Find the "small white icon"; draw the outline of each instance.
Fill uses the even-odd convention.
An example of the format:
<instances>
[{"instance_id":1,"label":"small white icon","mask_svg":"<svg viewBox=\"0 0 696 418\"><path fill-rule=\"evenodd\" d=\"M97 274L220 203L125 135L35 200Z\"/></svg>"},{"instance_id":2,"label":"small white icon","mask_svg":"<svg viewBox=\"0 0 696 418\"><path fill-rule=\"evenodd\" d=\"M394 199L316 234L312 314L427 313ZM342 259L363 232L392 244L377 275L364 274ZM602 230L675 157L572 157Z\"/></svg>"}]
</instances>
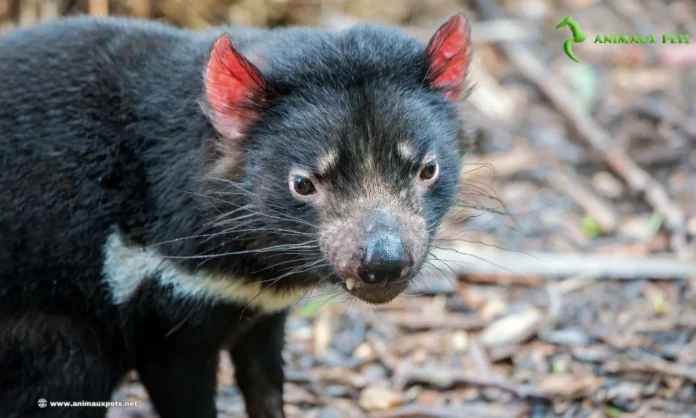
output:
<instances>
[{"instance_id":1,"label":"small white icon","mask_svg":"<svg viewBox=\"0 0 696 418\"><path fill-rule=\"evenodd\" d=\"M45 408L47 405L47 400L42 398L38 400L38 404L39 408Z\"/></svg>"}]
</instances>

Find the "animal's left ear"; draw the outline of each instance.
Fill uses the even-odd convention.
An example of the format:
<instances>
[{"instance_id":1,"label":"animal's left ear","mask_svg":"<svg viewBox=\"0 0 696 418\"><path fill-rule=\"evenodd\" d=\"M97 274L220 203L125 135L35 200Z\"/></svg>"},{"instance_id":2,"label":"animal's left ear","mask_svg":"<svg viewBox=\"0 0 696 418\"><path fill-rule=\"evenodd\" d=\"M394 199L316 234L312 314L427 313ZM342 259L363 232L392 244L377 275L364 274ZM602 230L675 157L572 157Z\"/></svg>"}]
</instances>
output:
<instances>
[{"instance_id":1,"label":"animal's left ear","mask_svg":"<svg viewBox=\"0 0 696 418\"><path fill-rule=\"evenodd\" d=\"M471 58L470 30L467 19L463 14L459 13L451 18L437 30L427 45L428 72L426 80L431 87L440 91L449 99L453 101L459 99L465 84Z\"/></svg>"}]
</instances>

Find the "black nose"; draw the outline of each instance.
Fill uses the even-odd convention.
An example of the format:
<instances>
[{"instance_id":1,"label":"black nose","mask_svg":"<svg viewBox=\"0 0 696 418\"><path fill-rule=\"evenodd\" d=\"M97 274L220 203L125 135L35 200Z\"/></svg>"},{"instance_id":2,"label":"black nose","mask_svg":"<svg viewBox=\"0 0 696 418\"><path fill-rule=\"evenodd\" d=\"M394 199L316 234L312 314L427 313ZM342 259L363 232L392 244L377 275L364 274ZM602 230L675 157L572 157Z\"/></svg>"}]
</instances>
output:
<instances>
[{"instance_id":1,"label":"black nose","mask_svg":"<svg viewBox=\"0 0 696 418\"><path fill-rule=\"evenodd\" d=\"M365 283L371 285L379 285L383 286L402 277L406 268L410 266L411 262L401 239L392 235L383 235L369 240L365 248L360 266L358 270L358 277Z\"/></svg>"}]
</instances>

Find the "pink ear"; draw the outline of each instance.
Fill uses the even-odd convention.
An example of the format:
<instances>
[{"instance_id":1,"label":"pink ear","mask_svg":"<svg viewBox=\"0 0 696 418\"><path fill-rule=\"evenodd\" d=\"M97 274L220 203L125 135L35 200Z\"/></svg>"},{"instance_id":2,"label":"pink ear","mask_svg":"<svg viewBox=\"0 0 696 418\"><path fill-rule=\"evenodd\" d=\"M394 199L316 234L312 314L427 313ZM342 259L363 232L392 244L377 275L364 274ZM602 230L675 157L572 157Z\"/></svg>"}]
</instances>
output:
<instances>
[{"instance_id":1,"label":"pink ear","mask_svg":"<svg viewBox=\"0 0 696 418\"><path fill-rule=\"evenodd\" d=\"M431 87L441 90L448 99L454 100L458 99L465 82L471 58L470 29L466 17L461 13L454 16L438 29L431 39L427 47L427 51L429 63L428 79Z\"/></svg>"},{"instance_id":2,"label":"pink ear","mask_svg":"<svg viewBox=\"0 0 696 418\"><path fill-rule=\"evenodd\" d=\"M260 106L265 98L266 82L257 68L234 48L232 39L227 35L223 35L215 43L211 53L205 75L205 94L215 128L226 138L235 138L240 137L244 131L260 115Z\"/></svg>"}]
</instances>

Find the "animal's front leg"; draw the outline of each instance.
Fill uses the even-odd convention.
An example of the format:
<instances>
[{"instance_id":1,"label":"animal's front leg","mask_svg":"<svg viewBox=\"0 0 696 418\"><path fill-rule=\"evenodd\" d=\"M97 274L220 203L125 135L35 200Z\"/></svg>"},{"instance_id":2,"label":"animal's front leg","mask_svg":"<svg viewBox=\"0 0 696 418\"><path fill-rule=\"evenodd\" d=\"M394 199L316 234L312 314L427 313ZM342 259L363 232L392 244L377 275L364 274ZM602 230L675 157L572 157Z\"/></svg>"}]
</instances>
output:
<instances>
[{"instance_id":1,"label":"animal's front leg","mask_svg":"<svg viewBox=\"0 0 696 418\"><path fill-rule=\"evenodd\" d=\"M157 411L162 418L213 418L217 416L215 404L216 382L216 372L218 364L218 351L201 352L178 349L174 345L166 349L152 349L144 356L139 359L138 371L143 382Z\"/></svg>"},{"instance_id":2,"label":"animal's front leg","mask_svg":"<svg viewBox=\"0 0 696 418\"><path fill-rule=\"evenodd\" d=\"M284 380L282 354L284 343L284 328L287 312L282 312L265 317L260 320L247 332L237 338L230 350L231 357L235 368L236 379L245 399L247 413L250 418L283 418L283 386Z\"/></svg>"}]
</instances>

